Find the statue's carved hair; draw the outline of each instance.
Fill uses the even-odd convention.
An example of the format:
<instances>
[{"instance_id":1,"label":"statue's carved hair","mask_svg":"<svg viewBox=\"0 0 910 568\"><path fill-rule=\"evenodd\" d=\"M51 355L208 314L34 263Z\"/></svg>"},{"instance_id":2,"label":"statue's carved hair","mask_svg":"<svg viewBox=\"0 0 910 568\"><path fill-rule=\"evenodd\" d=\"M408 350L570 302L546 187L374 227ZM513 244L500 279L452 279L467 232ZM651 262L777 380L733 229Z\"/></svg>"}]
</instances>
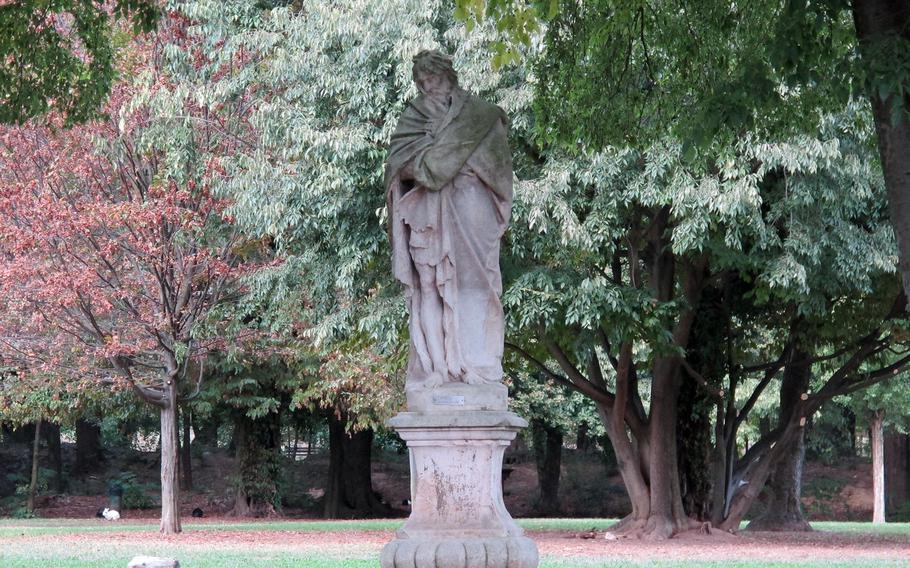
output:
<instances>
[{"instance_id":1,"label":"statue's carved hair","mask_svg":"<svg viewBox=\"0 0 910 568\"><path fill-rule=\"evenodd\" d=\"M416 55L413 59L412 75L415 81L419 74L442 75L447 75L453 85L458 85L458 75L453 66L451 58L436 50L423 50Z\"/></svg>"}]
</instances>

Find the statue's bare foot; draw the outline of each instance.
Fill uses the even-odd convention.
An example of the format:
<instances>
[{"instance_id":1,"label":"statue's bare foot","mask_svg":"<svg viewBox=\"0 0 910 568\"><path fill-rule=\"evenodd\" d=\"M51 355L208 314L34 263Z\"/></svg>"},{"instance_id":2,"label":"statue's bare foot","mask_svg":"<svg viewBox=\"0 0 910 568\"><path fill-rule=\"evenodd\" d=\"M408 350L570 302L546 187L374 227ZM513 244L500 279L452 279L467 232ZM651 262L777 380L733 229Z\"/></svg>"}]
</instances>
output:
<instances>
[{"instance_id":1,"label":"statue's bare foot","mask_svg":"<svg viewBox=\"0 0 910 568\"><path fill-rule=\"evenodd\" d=\"M426 388L434 388L439 386L443 384L444 380L442 373L438 372L433 372L425 378L424 384Z\"/></svg>"},{"instance_id":2,"label":"statue's bare foot","mask_svg":"<svg viewBox=\"0 0 910 568\"><path fill-rule=\"evenodd\" d=\"M475 385L482 384L486 382L481 376L473 371L469 371L465 372L463 376L463 381L467 384Z\"/></svg>"}]
</instances>

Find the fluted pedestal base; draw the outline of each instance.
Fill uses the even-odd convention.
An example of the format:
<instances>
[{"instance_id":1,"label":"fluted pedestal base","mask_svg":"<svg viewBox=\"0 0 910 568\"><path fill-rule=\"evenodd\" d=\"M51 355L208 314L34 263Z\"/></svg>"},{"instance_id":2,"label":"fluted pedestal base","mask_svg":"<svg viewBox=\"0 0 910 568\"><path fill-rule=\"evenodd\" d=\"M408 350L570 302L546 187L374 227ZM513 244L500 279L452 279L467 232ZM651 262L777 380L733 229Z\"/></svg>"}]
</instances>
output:
<instances>
[{"instance_id":1,"label":"fluted pedestal base","mask_svg":"<svg viewBox=\"0 0 910 568\"><path fill-rule=\"evenodd\" d=\"M410 455L412 514L382 553L381 568L536 568L539 562L536 545L526 537L505 508L502 497L502 462L505 449L527 422L509 411L468 411L457 412L402 413L391 419L390 424L408 444Z\"/></svg>"}]
</instances>

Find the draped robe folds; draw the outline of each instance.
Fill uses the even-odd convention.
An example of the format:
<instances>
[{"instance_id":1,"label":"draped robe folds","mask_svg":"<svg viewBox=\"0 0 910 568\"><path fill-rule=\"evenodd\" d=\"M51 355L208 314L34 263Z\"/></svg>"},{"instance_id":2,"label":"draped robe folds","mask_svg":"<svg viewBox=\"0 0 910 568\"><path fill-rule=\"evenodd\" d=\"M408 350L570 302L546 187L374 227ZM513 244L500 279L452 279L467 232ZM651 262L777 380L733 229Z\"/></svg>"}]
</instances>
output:
<instances>
[{"instance_id":1,"label":"draped robe folds","mask_svg":"<svg viewBox=\"0 0 910 568\"><path fill-rule=\"evenodd\" d=\"M509 221L512 198L512 163L507 138L507 119L503 110L458 88L452 92L449 108L437 110L421 95L411 102L402 115L392 139L385 175L390 221L390 235L394 276L405 286L409 312L410 347L407 388L420 387L434 370L422 325L420 280L414 263L428 265L435 276L435 288L442 301L442 341L447 373L443 381L465 381L469 375L490 383L501 381L504 321L500 297L502 289L499 262L499 243ZM411 174L412 180L401 177L406 165Z\"/></svg>"}]
</instances>

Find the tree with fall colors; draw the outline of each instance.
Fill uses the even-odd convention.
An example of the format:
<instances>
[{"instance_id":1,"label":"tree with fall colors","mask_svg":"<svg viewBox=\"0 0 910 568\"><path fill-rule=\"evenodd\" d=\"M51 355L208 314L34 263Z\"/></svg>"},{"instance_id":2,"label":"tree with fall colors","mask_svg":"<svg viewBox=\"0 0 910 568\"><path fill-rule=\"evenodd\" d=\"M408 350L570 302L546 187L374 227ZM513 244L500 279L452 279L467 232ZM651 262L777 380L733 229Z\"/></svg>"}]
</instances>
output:
<instances>
[{"instance_id":1,"label":"tree with fall colors","mask_svg":"<svg viewBox=\"0 0 910 568\"><path fill-rule=\"evenodd\" d=\"M131 46L124 60L134 81L118 84L104 110L106 117L65 131L62 118L51 114L46 122L4 128L0 136L0 285L5 290L0 311L0 339L5 358L16 363L21 373L42 372L67 383L131 388L139 398L161 411L162 533L180 533L178 470L178 405L199 390L202 362L207 352L237 338L224 337L213 310L237 298L238 278L257 269L224 212L227 203L212 196L209 185L221 175L214 156L229 150L241 138L225 124L230 114L208 121L206 106L187 102L175 107L172 86L162 68L174 57L191 57L196 70L206 66L202 51L185 33L187 20L171 16L157 35ZM161 46L184 40L184 51L167 55ZM166 145L154 135L163 128L172 133Z\"/></svg>"}]
</instances>

